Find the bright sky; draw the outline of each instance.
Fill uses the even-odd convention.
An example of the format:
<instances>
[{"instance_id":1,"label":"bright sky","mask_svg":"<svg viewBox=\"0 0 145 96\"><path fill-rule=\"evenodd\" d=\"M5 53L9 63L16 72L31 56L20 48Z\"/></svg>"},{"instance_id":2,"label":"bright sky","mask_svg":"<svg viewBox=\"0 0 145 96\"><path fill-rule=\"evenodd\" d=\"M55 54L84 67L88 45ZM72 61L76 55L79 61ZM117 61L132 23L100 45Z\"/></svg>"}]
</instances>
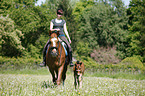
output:
<instances>
[{"instance_id":1,"label":"bright sky","mask_svg":"<svg viewBox=\"0 0 145 96\"><path fill-rule=\"evenodd\" d=\"M36 4L35 3L36 7L38 4L40 6L43 1L43 3L47 0L38 0ZM121 0L126 4L124 5L128 6L131 0Z\"/></svg>"},{"instance_id":2,"label":"bright sky","mask_svg":"<svg viewBox=\"0 0 145 96\"><path fill-rule=\"evenodd\" d=\"M39 5L40 6L43 1L43 3L47 0L38 0L36 4L35 2L35 6Z\"/></svg>"},{"instance_id":3,"label":"bright sky","mask_svg":"<svg viewBox=\"0 0 145 96\"><path fill-rule=\"evenodd\" d=\"M128 6L131 0L122 0L126 6Z\"/></svg>"}]
</instances>

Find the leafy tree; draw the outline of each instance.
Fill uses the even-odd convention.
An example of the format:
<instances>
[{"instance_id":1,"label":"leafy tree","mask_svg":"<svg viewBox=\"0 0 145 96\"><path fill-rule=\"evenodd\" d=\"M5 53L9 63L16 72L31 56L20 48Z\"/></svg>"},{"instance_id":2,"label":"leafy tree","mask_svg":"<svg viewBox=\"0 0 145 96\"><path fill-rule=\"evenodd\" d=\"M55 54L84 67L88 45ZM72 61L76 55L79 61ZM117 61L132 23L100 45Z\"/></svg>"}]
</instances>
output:
<instances>
[{"instance_id":1,"label":"leafy tree","mask_svg":"<svg viewBox=\"0 0 145 96\"><path fill-rule=\"evenodd\" d=\"M89 55L91 51L88 45L90 44L83 42L78 42L78 45L76 49L78 54L81 56L89 56Z\"/></svg>"},{"instance_id":2,"label":"leafy tree","mask_svg":"<svg viewBox=\"0 0 145 96\"><path fill-rule=\"evenodd\" d=\"M75 41L76 43L75 44L77 47L76 46L77 50L79 45L80 47L80 43L84 42L84 43L85 44L89 45L88 46L89 49L87 50L91 50L89 46L91 45L86 43L89 43L87 42L85 42L83 40L82 35L86 35L85 34L85 31L89 31L87 30L84 31L84 32L80 32L79 29L81 29L83 26L83 28L87 27L87 28L90 26L86 26L82 25L83 20L81 20L83 14L86 15L84 14L89 14L83 10L85 10L85 8L89 8L93 6L95 3L91 0L85 1L87 0L81 0L80 2L76 2L76 4L74 8L72 13L74 17L75 22L75 26L76 32L75 30L75 34L74 38L75 36ZM84 38L86 38L85 36ZM92 33L93 35L93 32Z\"/></svg>"},{"instance_id":3,"label":"leafy tree","mask_svg":"<svg viewBox=\"0 0 145 96\"><path fill-rule=\"evenodd\" d=\"M122 54L125 50L125 47L127 35L128 33L126 29L127 21L128 19L124 10L127 10L122 6L124 6L122 2L121 4L123 5L119 6L119 3L115 4L114 3L116 2L120 2L120 0L114 0L112 8L109 4L103 2L103 3L98 2L94 2L90 0L89 1L79 2L77 4L73 12L74 16L75 14L75 19L77 22L78 27L77 25L78 30L77 33L77 37L78 41L81 41L89 44L89 49L94 49L98 48L102 46L105 47L109 47L107 46L113 47L115 46L117 51L123 51L121 52Z\"/></svg>"},{"instance_id":4,"label":"leafy tree","mask_svg":"<svg viewBox=\"0 0 145 96\"><path fill-rule=\"evenodd\" d=\"M1 8L3 15L7 15L8 14L11 19L15 22L15 28L22 31L20 32L24 33L23 34L25 38L20 38L20 39L22 42L23 47L25 47L27 53L28 52L34 50L32 49L28 51L29 45L31 45L31 44L37 48L37 43L35 43L40 36L40 34L43 34L47 36L48 37L48 34L50 21L53 16L54 15L50 15L51 11L49 11L48 7L46 5L40 6L34 6L34 1L36 0L24 0L26 1L20 0L8 0L6 1L2 1L1 4L2 5ZM14 56L17 54L9 54L9 56L13 55ZM47 42L47 41L48 38L46 39L47 40L42 42ZM42 50L41 48L40 50ZM42 53L41 51L40 53ZM20 54L19 55L20 57Z\"/></svg>"},{"instance_id":5,"label":"leafy tree","mask_svg":"<svg viewBox=\"0 0 145 96\"><path fill-rule=\"evenodd\" d=\"M144 40L145 34L145 25L144 27L145 23L145 18L144 20L145 14L144 15L145 9L145 0L132 0L130 3L130 9L129 7L127 11L129 18L129 22L128 29L130 33L129 34L128 38L129 46L127 50L128 54L128 56L139 55L143 57L144 57L144 62L145 60L145 54L144 56L145 50L145 45L144 47L145 38Z\"/></svg>"},{"instance_id":6,"label":"leafy tree","mask_svg":"<svg viewBox=\"0 0 145 96\"><path fill-rule=\"evenodd\" d=\"M88 40L90 43L90 45L93 49L96 45L97 47L97 43L101 46L114 46L114 45L118 46L118 48L122 46L122 43L125 42L126 32L127 31L123 30L123 26L125 25L125 19L123 22L122 18L119 18L119 17L112 7L108 6L104 6L106 5L100 3L96 6L94 6L90 8L86 8L83 13L82 16L82 26L79 33L83 35L81 35L82 37L80 38L87 42Z\"/></svg>"},{"instance_id":7,"label":"leafy tree","mask_svg":"<svg viewBox=\"0 0 145 96\"><path fill-rule=\"evenodd\" d=\"M1 45L0 47L1 51L0 55L5 56L9 56L14 57L12 56L17 56L21 55L25 48L23 47L21 43L21 39L19 38L23 38L23 35L21 31L17 29L16 29L14 21L7 16L7 17L0 16L0 34L1 32L0 37L1 35L0 42L1 40L0 45Z\"/></svg>"},{"instance_id":8,"label":"leafy tree","mask_svg":"<svg viewBox=\"0 0 145 96\"><path fill-rule=\"evenodd\" d=\"M59 3L58 8L62 8L64 12L64 18L66 21L67 25L67 29L69 33L70 37L72 41L72 44L71 45L74 50L76 49L76 23L74 19L74 15L72 13L73 11L71 3L70 5L70 0L59 0L58 5Z\"/></svg>"}]
</instances>

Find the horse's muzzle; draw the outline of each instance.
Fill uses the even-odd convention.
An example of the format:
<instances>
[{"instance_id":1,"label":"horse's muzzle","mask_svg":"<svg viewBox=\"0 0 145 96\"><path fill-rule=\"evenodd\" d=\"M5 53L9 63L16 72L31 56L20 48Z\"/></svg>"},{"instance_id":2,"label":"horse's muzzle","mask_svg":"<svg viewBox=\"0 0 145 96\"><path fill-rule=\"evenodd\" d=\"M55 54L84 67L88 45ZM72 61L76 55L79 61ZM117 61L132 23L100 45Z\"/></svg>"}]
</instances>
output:
<instances>
[{"instance_id":1,"label":"horse's muzzle","mask_svg":"<svg viewBox=\"0 0 145 96\"><path fill-rule=\"evenodd\" d=\"M57 50L55 49L54 48L51 52L52 57L56 57L58 54Z\"/></svg>"}]
</instances>

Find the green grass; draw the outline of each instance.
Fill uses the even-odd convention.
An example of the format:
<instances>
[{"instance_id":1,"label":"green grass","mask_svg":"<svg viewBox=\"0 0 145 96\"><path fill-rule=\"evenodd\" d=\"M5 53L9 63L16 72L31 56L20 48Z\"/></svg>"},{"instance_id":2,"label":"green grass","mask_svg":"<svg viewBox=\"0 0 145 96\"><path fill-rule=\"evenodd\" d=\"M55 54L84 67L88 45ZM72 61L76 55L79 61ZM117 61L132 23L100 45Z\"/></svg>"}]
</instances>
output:
<instances>
[{"instance_id":1,"label":"green grass","mask_svg":"<svg viewBox=\"0 0 145 96\"><path fill-rule=\"evenodd\" d=\"M140 74L138 73L135 74L122 72L118 72L111 74L113 73L109 74L108 72L88 72L84 74L86 75L84 76L98 77L107 77L117 79L124 79L137 80L145 80L145 74L141 74L140 72Z\"/></svg>"},{"instance_id":2,"label":"green grass","mask_svg":"<svg viewBox=\"0 0 145 96\"><path fill-rule=\"evenodd\" d=\"M62 85L58 87L54 86L52 82L50 73L47 68L43 67L44 68L31 69L27 68L19 70L1 70L0 73L0 95L3 96L29 96L55 96L79 96L77 95L84 96L132 96L144 96L145 92L145 75L141 74L137 74L123 73L119 72L112 74L111 72L110 74L106 72L94 72L88 71L86 70L84 75L83 82L83 88L81 89L75 90L74 87L73 82L74 82L72 69L68 66L67 76L64 88Z\"/></svg>"},{"instance_id":3,"label":"green grass","mask_svg":"<svg viewBox=\"0 0 145 96\"><path fill-rule=\"evenodd\" d=\"M37 75L19 74L0 74L0 95L3 96L79 96L77 95L84 96L126 96L144 96L145 92L145 80L134 80L120 79L116 79L100 77L85 77L84 75L83 82L83 88L81 89L75 90L73 84L74 80L73 79L73 74L71 73L69 74L68 74L65 82L65 86L63 87L62 85L58 87L54 86L52 82L51 81L51 76L50 74L46 75Z\"/></svg>"},{"instance_id":4,"label":"green grass","mask_svg":"<svg viewBox=\"0 0 145 96\"><path fill-rule=\"evenodd\" d=\"M136 74L128 73L121 72L111 73L110 74L107 72L93 72L86 70L84 76L87 77L106 77L119 79L123 79L138 80L145 80L145 74L141 74L137 73ZM47 75L49 74L49 70L45 67L40 68L40 67L36 69L31 69L27 68L18 70L11 70L13 69L9 70L0 70L0 74L23 74L38 75ZM68 68L67 74L69 74L73 73L72 69L69 67Z\"/></svg>"},{"instance_id":5,"label":"green grass","mask_svg":"<svg viewBox=\"0 0 145 96\"><path fill-rule=\"evenodd\" d=\"M0 73L3 74L28 74L41 75L47 75L49 73L47 68L46 68L42 67L44 68L31 69L27 68L18 70L11 70L13 69L9 70L1 70Z\"/></svg>"}]
</instances>

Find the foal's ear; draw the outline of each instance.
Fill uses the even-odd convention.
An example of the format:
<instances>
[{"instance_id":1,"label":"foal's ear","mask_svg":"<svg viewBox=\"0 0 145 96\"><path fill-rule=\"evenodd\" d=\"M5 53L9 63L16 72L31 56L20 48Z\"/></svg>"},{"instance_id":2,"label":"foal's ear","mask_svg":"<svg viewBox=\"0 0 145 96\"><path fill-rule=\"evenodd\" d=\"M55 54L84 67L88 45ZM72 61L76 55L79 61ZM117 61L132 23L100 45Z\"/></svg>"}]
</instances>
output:
<instances>
[{"instance_id":1,"label":"foal's ear","mask_svg":"<svg viewBox=\"0 0 145 96\"><path fill-rule=\"evenodd\" d=\"M51 32L53 31L49 30L49 36L53 33Z\"/></svg>"},{"instance_id":2,"label":"foal's ear","mask_svg":"<svg viewBox=\"0 0 145 96\"><path fill-rule=\"evenodd\" d=\"M78 64L81 62L79 61L75 62Z\"/></svg>"}]
</instances>

